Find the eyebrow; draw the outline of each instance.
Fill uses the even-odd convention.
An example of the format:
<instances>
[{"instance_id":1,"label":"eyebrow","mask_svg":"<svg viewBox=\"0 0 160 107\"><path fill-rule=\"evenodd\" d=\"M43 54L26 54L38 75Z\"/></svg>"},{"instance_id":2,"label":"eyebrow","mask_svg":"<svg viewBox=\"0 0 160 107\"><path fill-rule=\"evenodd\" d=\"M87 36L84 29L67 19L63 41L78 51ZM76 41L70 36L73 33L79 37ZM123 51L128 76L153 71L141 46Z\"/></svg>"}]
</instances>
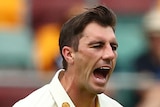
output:
<instances>
[{"instance_id":1,"label":"eyebrow","mask_svg":"<svg viewBox=\"0 0 160 107\"><path fill-rule=\"evenodd\" d=\"M115 39L110 43L116 45L118 46L118 43L116 39Z\"/></svg>"}]
</instances>

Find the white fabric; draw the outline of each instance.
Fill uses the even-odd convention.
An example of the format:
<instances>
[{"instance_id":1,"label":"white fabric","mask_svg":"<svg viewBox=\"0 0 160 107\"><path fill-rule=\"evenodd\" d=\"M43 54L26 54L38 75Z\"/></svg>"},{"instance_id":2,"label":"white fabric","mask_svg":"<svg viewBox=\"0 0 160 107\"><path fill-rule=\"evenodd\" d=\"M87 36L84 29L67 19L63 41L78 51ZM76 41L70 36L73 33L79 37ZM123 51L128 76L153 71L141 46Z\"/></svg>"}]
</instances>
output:
<instances>
[{"instance_id":1,"label":"white fabric","mask_svg":"<svg viewBox=\"0 0 160 107\"><path fill-rule=\"evenodd\" d=\"M46 85L35 91L25 98L17 102L13 107L62 107L62 104L65 102L69 103L70 107L75 107L75 106L66 92L62 86L58 78L60 72L64 72L64 70L62 69L58 71L57 72L51 82L51 83ZM98 99L100 107L122 107L121 105L114 100L110 98L104 94L99 94L98 97Z\"/></svg>"}]
</instances>

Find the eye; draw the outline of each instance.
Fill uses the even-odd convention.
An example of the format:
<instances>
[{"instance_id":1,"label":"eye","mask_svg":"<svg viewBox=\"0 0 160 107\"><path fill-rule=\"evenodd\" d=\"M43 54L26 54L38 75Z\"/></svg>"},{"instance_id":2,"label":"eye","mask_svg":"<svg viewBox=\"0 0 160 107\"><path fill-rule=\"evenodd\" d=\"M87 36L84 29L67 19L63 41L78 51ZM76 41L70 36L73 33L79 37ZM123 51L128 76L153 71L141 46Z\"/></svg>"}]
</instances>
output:
<instances>
[{"instance_id":1,"label":"eye","mask_svg":"<svg viewBox=\"0 0 160 107\"><path fill-rule=\"evenodd\" d=\"M111 48L112 46L112 50L116 51L118 47L117 45L113 45L112 43Z\"/></svg>"},{"instance_id":2,"label":"eye","mask_svg":"<svg viewBox=\"0 0 160 107\"><path fill-rule=\"evenodd\" d=\"M104 43L98 42L100 43L96 43L92 45L92 48L102 48L104 45Z\"/></svg>"}]
</instances>

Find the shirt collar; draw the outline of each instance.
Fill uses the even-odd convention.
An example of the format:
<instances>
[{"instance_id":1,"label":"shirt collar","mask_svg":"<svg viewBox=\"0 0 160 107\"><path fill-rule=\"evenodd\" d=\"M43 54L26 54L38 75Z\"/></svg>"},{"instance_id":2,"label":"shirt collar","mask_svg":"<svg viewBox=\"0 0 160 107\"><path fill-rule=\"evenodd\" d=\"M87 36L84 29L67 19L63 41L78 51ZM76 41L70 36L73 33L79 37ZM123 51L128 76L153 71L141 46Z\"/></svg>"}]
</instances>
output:
<instances>
[{"instance_id":1,"label":"shirt collar","mask_svg":"<svg viewBox=\"0 0 160 107\"><path fill-rule=\"evenodd\" d=\"M60 72L65 72L64 69L60 69L60 71L59 69L53 78L50 84L50 91L55 101L58 106L58 107L62 107L63 102L64 103L68 103L70 106L71 107L75 107L75 106L68 95L63 87L60 82L58 77L59 77Z\"/></svg>"}]
</instances>

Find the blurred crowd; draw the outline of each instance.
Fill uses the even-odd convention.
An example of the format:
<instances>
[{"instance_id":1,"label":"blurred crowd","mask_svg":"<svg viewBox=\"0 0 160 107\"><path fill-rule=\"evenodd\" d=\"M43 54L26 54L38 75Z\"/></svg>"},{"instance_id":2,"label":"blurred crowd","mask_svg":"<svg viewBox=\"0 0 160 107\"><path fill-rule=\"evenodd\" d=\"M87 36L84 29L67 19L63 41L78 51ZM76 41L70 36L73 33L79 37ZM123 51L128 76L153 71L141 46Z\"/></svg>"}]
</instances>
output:
<instances>
[{"instance_id":1,"label":"blurred crowd","mask_svg":"<svg viewBox=\"0 0 160 107\"><path fill-rule=\"evenodd\" d=\"M135 61L135 70L138 72L148 73L152 75L153 75L153 77L156 81L154 85L145 90L143 94L141 93L138 95L141 97L139 103L137 107L159 107L160 105L160 86L159 82L160 78L160 1L158 1L157 5L149 10L144 16L143 19L143 25L144 35L146 39L147 43L147 49L140 54Z\"/></svg>"},{"instance_id":2,"label":"blurred crowd","mask_svg":"<svg viewBox=\"0 0 160 107\"><path fill-rule=\"evenodd\" d=\"M0 69L10 69L33 70L43 73L52 73L62 66L61 63L61 58L59 54L58 40L59 34L60 29L63 23L69 18L85 10L83 9L88 6L88 1L87 5L79 0L68 6L63 3L60 5L54 5L54 3L59 1L49 0L44 1L42 0L3 0L0 4ZM116 95L118 100L124 99L121 104L130 107L160 107L160 85L158 82L160 79L160 0L157 0L154 5L150 6L153 7L144 13L140 15L142 23L139 25L142 25L139 30L142 32L139 38L143 38L142 40L136 39L140 41L140 46L136 47L140 49L140 52L136 52L133 50L132 54L140 53L133 58L131 67L126 67L127 64L125 65L122 60L127 60L127 57L119 58L115 72L122 72L126 70L137 73L144 73L148 74L153 77L157 81L150 87L142 90L138 90L124 91L125 95L121 93ZM119 51L127 52L121 46ZM122 37L117 37L121 39L120 43L124 42ZM130 40L133 44L138 42ZM62 9L63 5L67 10ZM118 36L120 32L116 31ZM125 66L121 66L123 63ZM132 57L131 54L129 57ZM129 32L130 34L133 32Z\"/></svg>"}]
</instances>

